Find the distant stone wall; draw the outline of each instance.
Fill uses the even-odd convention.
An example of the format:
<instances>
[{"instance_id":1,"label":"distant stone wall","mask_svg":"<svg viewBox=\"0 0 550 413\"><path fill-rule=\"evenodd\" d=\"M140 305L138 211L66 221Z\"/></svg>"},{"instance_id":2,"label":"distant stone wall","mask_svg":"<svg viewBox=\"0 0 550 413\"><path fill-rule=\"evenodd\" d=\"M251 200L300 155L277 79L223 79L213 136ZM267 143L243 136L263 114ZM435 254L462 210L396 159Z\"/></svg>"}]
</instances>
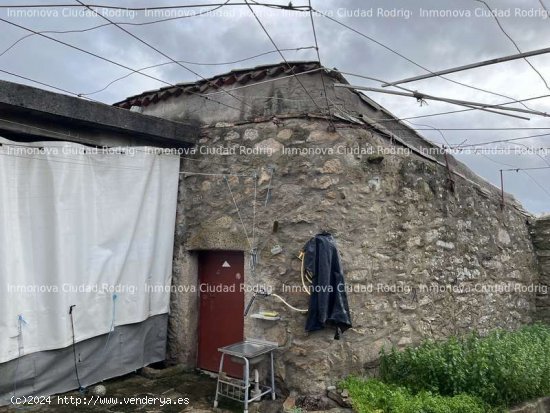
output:
<instances>
[{"instance_id":1,"label":"distant stone wall","mask_svg":"<svg viewBox=\"0 0 550 413\"><path fill-rule=\"evenodd\" d=\"M550 295L543 290L550 288L550 216L546 216L536 220L531 230L533 241L535 247L540 273L540 285L544 288L536 295L536 319L550 324Z\"/></svg>"},{"instance_id":2,"label":"distant stone wall","mask_svg":"<svg viewBox=\"0 0 550 413\"><path fill-rule=\"evenodd\" d=\"M296 118L235 126L228 124L205 128L198 148L236 145L237 154L217 156L197 153L194 160L183 160L182 169L207 174L218 172L250 175L228 177L229 184L250 238L252 234L254 187L253 171L258 171L255 229L260 262L253 276L246 264L245 284L269 286L296 307L307 308L309 300L306 294L297 290L301 285L299 252L308 239L321 230L331 231L338 244L348 285L352 290L348 295L354 326L337 341L332 328L309 334L304 331L305 315L290 310L273 297L257 300L255 309L274 309L282 315L282 320L275 322L246 318L245 335L277 341L282 347L276 358L276 375L288 387L306 393L320 392L346 374L363 372L377 360L380 349L394 345L402 347L429 337L440 338L473 330L485 332L496 327L512 329L532 321L535 295L527 288L538 280L537 264L525 217L513 207L500 208L498 192L479 187L455 175L455 193L449 189L448 174L445 168L411 153L372 132L346 124L338 125L337 132L328 132L326 121ZM181 175L176 253L174 265L175 283L189 283L196 279L187 251L199 249L226 249L251 250L225 181L221 176ZM175 296L172 308L171 353L175 359L188 362L193 356L188 347L193 346L196 315L196 300ZM253 150L270 149L273 155L239 155L240 146ZM316 153L305 155L289 155L288 148L317 149ZM360 147L376 153L354 154L351 149ZM270 251L276 244L282 247L282 253L274 254ZM272 193L265 207L265 200L269 187Z\"/></svg>"}]
</instances>

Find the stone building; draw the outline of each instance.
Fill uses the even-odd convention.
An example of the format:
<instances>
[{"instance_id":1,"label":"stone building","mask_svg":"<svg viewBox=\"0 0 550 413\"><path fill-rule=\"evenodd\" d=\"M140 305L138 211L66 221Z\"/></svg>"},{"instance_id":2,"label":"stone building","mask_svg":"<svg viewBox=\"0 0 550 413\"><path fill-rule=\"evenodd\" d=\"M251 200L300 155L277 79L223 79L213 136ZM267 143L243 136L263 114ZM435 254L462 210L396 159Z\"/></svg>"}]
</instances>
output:
<instances>
[{"instance_id":1,"label":"stone building","mask_svg":"<svg viewBox=\"0 0 550 413\"><path fill-rule=\"evenodd\" d=\"M169 328L169 354L173 361L212 370L217 342L211 343L206 337L218 337L222 340L237 339L242 336L268 339L281 345L276 357L276 373L281 385L307 393L318 393L347 374L363 372L375 366L379 351L393 345L401 347L428 337L440 338L473 330L484 332L497 327L515 328L548 314L547 295L533 290L541 280L530 231L534 218L507 194L502 204L499 190L472 173L468 168L433 145L372 100L352 90L334 86L348 81L336 70L325 69L316 62L293 62L234 71L202 81L146 92L119 102L116 106L175 121L194 121L203 126L196 148L182 155L173 274L173 287ZM297 309L307 308L309 297L301 288L299 252L308 239L323 229L334 234L343 261L354 328L335 341L331 329L306 334L304 314L290 309L274 296L257 298L248 317L242 318L243 309L258 285L276 293ZM200 289L216 269L216 275L232 277L245 287L227 295ZM281 320L253 318L262 310L276 310ZM546 259L546 250L538 255Z\"/></svg>"}]
</instances>

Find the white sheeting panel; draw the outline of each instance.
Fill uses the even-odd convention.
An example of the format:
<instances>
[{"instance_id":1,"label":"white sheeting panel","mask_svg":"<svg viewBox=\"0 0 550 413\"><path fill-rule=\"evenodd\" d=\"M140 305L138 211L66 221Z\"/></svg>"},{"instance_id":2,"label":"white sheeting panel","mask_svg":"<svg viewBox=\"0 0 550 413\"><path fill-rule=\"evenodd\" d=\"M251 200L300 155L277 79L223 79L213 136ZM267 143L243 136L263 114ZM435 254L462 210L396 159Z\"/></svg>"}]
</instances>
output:
<instances>
[{"instance_id":1,"label":"white sheeting panel","mask_svg":"<svg viewBox=\"0 0 550 413\"><path fill-rule=\"evenodd\" d=\"M147 148L131 148L131 154L84 153L88 148L78 144L59 142L35 142L27 146L44 148L40 154L31 153L19 144L0 138L0 220L0 363L34 352L62 348L72 344L69 306L76 305L73 311L76 341L80 341L109 332L114 326L140 322L151 316L169 312L169 292L167 288L160 292L150 286L169 286L171 281L173 245L179 174L179 156L147 154Z\"/></svg>"}]
</instances>

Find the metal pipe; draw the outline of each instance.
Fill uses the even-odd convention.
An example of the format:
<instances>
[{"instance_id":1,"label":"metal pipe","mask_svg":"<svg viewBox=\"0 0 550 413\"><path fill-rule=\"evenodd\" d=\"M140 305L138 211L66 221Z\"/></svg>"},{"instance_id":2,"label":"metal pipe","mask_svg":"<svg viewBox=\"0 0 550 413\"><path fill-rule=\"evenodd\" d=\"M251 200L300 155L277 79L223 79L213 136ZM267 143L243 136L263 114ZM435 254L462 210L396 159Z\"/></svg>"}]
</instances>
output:
<instances>
[{"instance_id":1,"label":"metal pipe","mask_svg":"<svg viewBox=\"0 0 550 413\"><path fill-rule=\"evenodd\" d=\"M392 82L383 84L382 87L394 86L397 85L417 81L448 74L480 67L496 64L519 59L545 54L550 52L550 47L536 50L492 59L479 62L433 72L423 75L416 76Z\"/></svg>"},{"instance_id":2,"label":"metal pipe","mask_svg":"<svg viewBox=\"0 0 550 413\"><path fill-rule=\"evenodd\" d=\"M458 105L471 107L473 106L477 109L491 108L495 109L533 114L545 117L550 117L548 113L525 109L508 107L504 107L500 105L481 103L448 98L434 96L425 94L418 92L407 92L393 91L384 89L361 86L342 84L335 84L334 87L369 91L395 95L408 97L412 97L418 100L435 100Z\"/></svg>"}]
</instances>

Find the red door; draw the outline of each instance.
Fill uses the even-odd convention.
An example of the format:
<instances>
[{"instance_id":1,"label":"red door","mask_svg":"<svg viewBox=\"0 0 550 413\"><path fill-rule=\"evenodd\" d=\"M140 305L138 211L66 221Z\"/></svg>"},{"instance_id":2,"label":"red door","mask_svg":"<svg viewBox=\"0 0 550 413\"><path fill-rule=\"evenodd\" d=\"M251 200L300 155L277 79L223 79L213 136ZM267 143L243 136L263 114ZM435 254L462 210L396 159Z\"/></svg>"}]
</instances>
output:
<instances>
[{"instance_id":1,"label":"red door","mask_svg":"<svg viewBox=\"0 0 550 413\"><path fill-rule=\"evenodd\" d=\"M221 354L217 349L243 340L244 328L244 292L242 288L244 277L244 257L243 252L227 251L201 251L199 255L199 334L198 365L201 369L218 372ZM224 361L224 371L232 377L242 377L243 370L242 365L232 362L228 356Z\"/></svg>"}]
</instances>

